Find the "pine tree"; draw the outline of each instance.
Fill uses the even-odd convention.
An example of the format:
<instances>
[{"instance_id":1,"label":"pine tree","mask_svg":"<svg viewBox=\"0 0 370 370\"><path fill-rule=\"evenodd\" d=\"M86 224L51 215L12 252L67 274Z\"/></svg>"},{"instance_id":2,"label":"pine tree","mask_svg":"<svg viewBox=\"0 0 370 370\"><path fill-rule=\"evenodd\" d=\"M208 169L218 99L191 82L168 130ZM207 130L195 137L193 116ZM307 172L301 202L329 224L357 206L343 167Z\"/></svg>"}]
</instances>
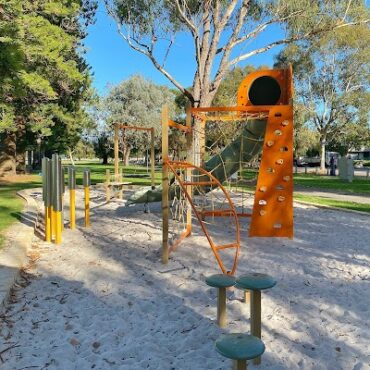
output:
<instances>
[{"instance_id":1,"label":"pine tree","mask_svg":"<svg viewBox=\"0 0 370 370\"><path fill-rule=\"evenodd\" d=\"M0 158L0 171L10 167L14 172L16 159L21 165L25 148L37 138L42 139L48 150L63 151L69 145L73 145L79 140L79 134L88 121L84 106L91 96L89 70L83 56L83 46L81 41L85 35L85 27L92 19L95 7L93 3L77 1L42 1L0 0L0 83L1 87L0 108L0 130L4 139L4 148L2 158ZM81 24L81 19L85 19L85 24Z\"/></svg>"}]
</instances>

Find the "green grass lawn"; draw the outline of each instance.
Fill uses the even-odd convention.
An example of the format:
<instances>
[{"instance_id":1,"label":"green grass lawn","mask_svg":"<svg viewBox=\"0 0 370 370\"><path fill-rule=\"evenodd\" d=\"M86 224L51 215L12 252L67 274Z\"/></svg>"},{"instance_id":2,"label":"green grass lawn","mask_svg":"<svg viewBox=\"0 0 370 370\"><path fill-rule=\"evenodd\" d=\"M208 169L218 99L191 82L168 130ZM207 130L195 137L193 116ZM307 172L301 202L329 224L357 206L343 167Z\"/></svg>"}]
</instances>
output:
<instances>
[{"instance_id":1,"label":"green grass lawn","mask_svg":"<svg viewBox=\"0 0 370 370\"><path fill-rule=\"evenodd\" d=\"M370 204L365 204L353 202L337 200L329 198L314 196L299 194L294 194L294 200L301 201L311 204L316 205L322 205L330 207L334 207L365 212L370 213Z\"/></svg>"},{"instance_id":2,"label":"green grass lawn","mask_svg":"<svg viewBox=\"0 0 370 370\"><path fill-rule=\"evenodd\" d=\"M21 176L13 178L12 181L4 181L0 182L0 248L3 241L3 236L4 230L19 218L19 214L23 207L23 200L16 196L16 192L21 189L32 188L41 186L41 176L36 175ZM322 190L329 190L333 192L344 192L350 194L370 194L370 180L355 178L352 183L343 182L337 177L323 176L311 174L295 174L294 179L295 187L308 188L319 191ZM105 181L106 169L110 169L113 176L114 170L114 164L103 165L95 161L82 161L75 164L77 172L76 176L78 185L82 185L83 170L87 168L91 169L91 178L92 184L101 183ZM327 198L307 195L295 195L295 199L314 204L330 206L367 212L370 212L370 205L356 203L336 200ZM150 185L150 169L148 174L146 167L133 166L123 167L124 181L131 182L135 185L143 186ZM247 170L243 172L245 179L249 180L256 179L257 174L255 170ZM161 180L161 169L156 167L156 184L160 184ZM246 191L252 191L253 187L247 185L243 185ZM130 175L145 175L145 177L130 177ZM63 164L67 168L70 164L66 160Z\"/></svg>"},{"instance_id":3,"label":"green grass lawn","mask_svg":"<svg viewBox=\"0 0 370 370\"><path fill-rule=\"evenodd\" d=\"M101 163L95 162L82 161L80 162L75 162L76 176L76 181L78 185L82 185L83 173L84 169L90 169L91 173L91 180L92 184L100 183L105 181L106 169L109 169L113 179L114 171L114 164L102 165ZM146 167L138 166L128 166L123 168L123 181L127 182L131 182L135 185L139 185L144 186L151 184L150 173L150 167L149 169L149 174ZM156 168L155 178L156 180L156 184L160 184L161 180L161 169ZM67 167L71 165L69 161L63 161L63 166ZM141 176L136 178L130 176L134 176L136 175ZM140 177L144 175L148 177Z\"/></svg>"},{"instance_id":4,"label":"green grass lawn","mask_svg":"<svg viewBox=\"0 0 370 370\"><path fill-rule=\"evenodd\" d=\"M345 182L339 179L339 177L329 176L324 176L312 174L294 174L294 185L297 187L308 188L318 190L329 190L335 192L341 192L351 194L370 194L370 180L365 178L354 178L352 183Z\"/></svg>"},{"instance_id":5,"label":"green grass lawn","mask_svg":"<svg viewBox=\"0 0 370 370\"><path fill-rule=\"evenodd\" d=\"M41 177L37 175L30 176L19 176L17 180L13 181L4 181L0 182L0 249L4 241L4 230L17 220L19 220L20 214L24 206L24 202L21 198L16 195L16 192L23 189L36 187L41 186Z\"/></svg>"}]
</instances>

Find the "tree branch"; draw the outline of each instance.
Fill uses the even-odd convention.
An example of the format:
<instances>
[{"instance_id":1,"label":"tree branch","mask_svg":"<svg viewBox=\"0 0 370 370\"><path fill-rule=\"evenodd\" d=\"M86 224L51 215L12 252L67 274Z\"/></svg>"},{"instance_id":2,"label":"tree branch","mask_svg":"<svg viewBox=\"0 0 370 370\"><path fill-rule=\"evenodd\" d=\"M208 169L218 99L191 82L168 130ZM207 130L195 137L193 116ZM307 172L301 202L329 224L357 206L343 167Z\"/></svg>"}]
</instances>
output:
<instances>
[{"instance_id":1,"label":"tree branch","mask_svg":"<svg viewBox=\"0 0 370 370\"><path fill-rule=\"evenodd\" d=\"M282 39L271 43L265 46L254 50L248 53L246 53L236 58L232 59L229 63L229 67L234 65L255 55L257 55L267 51L279 45L286 44L303 39L317 35L326 32L345 27L357 25L370 23L370 19L355 22L340 23L332 27L327 27L316 30L309 32L304 35L300 35L293 37Z\"/></svg>"}]
</instances>

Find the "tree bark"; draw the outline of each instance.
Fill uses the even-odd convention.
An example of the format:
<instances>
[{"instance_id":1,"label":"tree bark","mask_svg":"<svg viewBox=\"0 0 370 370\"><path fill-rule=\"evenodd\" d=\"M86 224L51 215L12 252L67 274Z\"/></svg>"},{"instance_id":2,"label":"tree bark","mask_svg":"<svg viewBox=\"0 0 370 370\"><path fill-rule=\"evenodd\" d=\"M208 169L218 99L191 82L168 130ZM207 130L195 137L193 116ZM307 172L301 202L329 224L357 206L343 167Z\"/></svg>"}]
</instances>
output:
<instances>
[{"instance_id":1,"label":"tree bark","mask_svg":"<svg viewBox=\"0 0 370 370\"><path fill-rule=\"evenodd\" d=\"M129 164L129 160L130 156L131 148L130 146L126 146L126 148L124 150L124 166L128 166Z\"/></svg>"},{"instance_id":2,"label":"tree bark","mask_svg":"<svg viewBox=\"0 0 370 370\"><path fill-rule=\"evenodd\" d=\"M15 175L16 173L16 134L13 132L6 132L4 140L4 148L0 156L0 177L7 173Z\"/></svg>"},{"instance_id":3,"label":"tree bark","mask_svg":"<svg viewBox=\"0 0 370 370\"><path fill-rule=\"evenodd\" d=\"M74 165L75 167L75 163L74 162L72 150L69 148L68 149L68 156L69 154L70 161L73 167Z\"/></svg>"},{"instance_id":4,"label":"tree bark","mask_svg":"<svg viewBox=\"0 0 370 370\"><path fill-rule=\"evenodd\" d=\"M326 142L325 138L322 138L321 140L320 157L320 169L321 171L325 171L326 167L325 164L326 160Z\"/></svg>"}]
</instances>

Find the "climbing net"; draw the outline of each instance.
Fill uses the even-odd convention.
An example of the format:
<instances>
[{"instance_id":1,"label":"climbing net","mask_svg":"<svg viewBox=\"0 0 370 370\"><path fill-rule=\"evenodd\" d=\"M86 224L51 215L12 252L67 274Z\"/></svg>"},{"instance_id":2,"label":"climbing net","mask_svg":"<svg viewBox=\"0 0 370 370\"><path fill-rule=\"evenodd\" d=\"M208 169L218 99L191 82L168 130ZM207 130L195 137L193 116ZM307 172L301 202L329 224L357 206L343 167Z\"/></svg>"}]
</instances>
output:
<instances>
[{"instance_id":1,"label":"climbing net","mask_svg":"<svg viewBox=\"0 0 370 370\"><path fill-rule=\"evenodd\" d=\"M193 148L198 144L201 149L204 159L204 163L201 168L184 161L184 154L172 159L170 167L174 175L170 183L170 193L171 201L170 205L171 217L169 224L169 241L173 251L190 232L188 210L192 208L192 219L197 218L224 273L235 271L237 255L239 250L239 225L237 217L250 215L247 210L251 205L249 192L256 183L257 170L253 169L253 163L257 161L263 143L266 121L261 116L249 118L243 115L230 117L224 122L220 122L213 116L203 122L209 121L206 126L205 137L200 136L204 133L198 126L193 126ZM229 270L225 266L230 264L234 259L233 268ZM200 140L204 144L197 143L196 140ZM229 218L236 218L232 223ZM219 232L227 229L227 233ZM176 139L178 144L179 138L177 134Z\"/></svg>"}]
</instances>

